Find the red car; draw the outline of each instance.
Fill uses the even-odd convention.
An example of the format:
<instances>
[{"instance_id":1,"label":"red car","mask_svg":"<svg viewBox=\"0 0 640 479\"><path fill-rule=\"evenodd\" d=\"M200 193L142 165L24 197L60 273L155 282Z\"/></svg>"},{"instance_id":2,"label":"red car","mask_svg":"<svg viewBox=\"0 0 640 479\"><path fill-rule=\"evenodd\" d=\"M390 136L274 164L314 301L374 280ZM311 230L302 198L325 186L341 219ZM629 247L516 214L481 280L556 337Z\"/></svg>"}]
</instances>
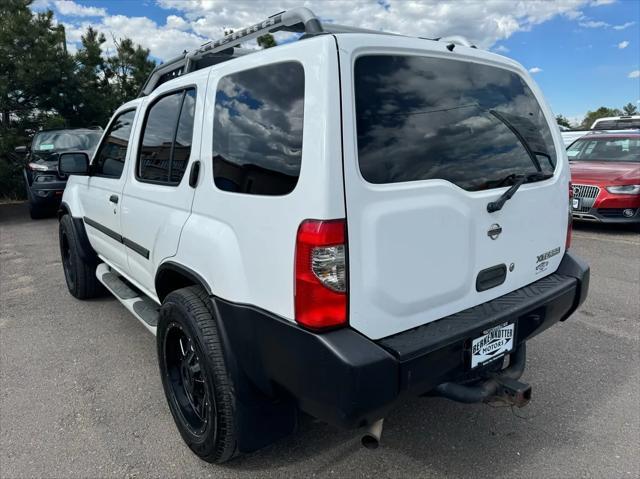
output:
<instances>
[{"instance_id":1,"label":"red car","mask_svg":"<svg viewBox=\"0 0 640 479\"><path fill-rule=\"evenodd\" d=\"M612 223L640 223L640 129L614 132L591 133L573 142L567 149L570 164L573 188L572 210L574 219L579 219Z\"/></svg>"}]
</instances>

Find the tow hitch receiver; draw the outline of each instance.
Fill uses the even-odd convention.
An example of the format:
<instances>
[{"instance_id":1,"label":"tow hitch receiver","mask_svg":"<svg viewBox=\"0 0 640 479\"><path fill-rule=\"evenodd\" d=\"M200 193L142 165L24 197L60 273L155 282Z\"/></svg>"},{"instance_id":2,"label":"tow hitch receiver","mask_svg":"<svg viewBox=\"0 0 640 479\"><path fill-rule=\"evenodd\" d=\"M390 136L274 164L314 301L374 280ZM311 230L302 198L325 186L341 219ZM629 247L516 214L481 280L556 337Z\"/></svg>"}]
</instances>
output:
<instances>
[{"instance_id":1,"label":"tow hitch receiver","mask_svg":"<svg viewBox=\"0 0 640 479\"><path fill-rule=\"evenodd\" d=\"M508 377L501 377L497 375L494 378L497 384L495 395L487 399L487 403L493 400L498 400L503 401L520 408L525 406L530 402L532 391L532 389L530 385Z\"/></svg>"}]
</instances>

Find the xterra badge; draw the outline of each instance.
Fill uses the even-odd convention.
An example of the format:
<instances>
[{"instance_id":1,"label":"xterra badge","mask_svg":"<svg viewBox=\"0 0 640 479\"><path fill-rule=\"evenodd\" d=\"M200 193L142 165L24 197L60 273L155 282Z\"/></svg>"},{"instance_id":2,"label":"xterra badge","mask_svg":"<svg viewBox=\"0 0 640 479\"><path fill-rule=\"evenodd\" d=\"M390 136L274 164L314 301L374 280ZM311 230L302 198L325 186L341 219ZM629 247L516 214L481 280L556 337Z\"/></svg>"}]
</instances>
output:
<instances>
[{"instance_id":1,"label":"xterra badge","mask_svg":"<svg viewBox=\"0 0 640 479\"><path fill-rule=\"evenodd\" d=\"M545 261L554 256L559 254L561 249L559 248L561 247L556 247L558 248L553 249L542 254L537 256L537 263L539 263Z\"/></svg>"}]
</instances>

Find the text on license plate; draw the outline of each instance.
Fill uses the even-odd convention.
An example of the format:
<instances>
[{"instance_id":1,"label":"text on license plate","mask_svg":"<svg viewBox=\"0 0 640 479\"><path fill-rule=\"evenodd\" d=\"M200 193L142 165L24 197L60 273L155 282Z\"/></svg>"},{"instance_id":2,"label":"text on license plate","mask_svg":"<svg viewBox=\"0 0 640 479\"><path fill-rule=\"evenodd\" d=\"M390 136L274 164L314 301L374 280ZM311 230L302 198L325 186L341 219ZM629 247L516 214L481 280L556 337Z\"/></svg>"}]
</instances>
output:
<instances>
[{"instance_id":1,"label":"text on license plate","mask_svg":"<svg viewBox=\"0 0 640 479\"><path fill-rule=\"evenodd\" d=\"M471 369L478 367L501 357L508 352L512 351L514 347L514 339L515 323L505 323L485 331L478 337L472 341L471 350Z\"/></svg>"}]
</instances>

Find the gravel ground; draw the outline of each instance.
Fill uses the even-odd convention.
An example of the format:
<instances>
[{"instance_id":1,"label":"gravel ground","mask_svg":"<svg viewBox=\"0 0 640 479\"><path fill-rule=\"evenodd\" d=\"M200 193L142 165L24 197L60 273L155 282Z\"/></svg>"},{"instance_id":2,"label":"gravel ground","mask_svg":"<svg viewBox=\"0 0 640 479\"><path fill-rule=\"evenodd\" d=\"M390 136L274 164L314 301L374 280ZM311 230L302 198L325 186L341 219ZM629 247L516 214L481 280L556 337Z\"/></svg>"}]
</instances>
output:
<instances>
[{"instance_id":1,"label":"gravel ground","mask_svg":"<svg viewBox=\"0 0 640 479\"><path fill-rule=\"evenodd\" d=\"M381 447L374 452L361 448L357 431L345 431L317 422L304 423L299 433L263 450L220 467L201 462L182 443L166 406L157 369L154 338L113 297L81 302L68 295L59 258L56 219L30 221L25 205L0 205L0 477L84 478L89 477L368 477L502 477L506 478L575 477L613 478L640 477L640 339L640 235L631 231L593 226L576 227L573 250L592 265L591 293L586 303L571 319L530 341L527 370L523 378L533 386L533 400L526 409L492 408L485 405L463 405L437 398L401 401L387 418Z\"/></svg>"}]
</instances>

